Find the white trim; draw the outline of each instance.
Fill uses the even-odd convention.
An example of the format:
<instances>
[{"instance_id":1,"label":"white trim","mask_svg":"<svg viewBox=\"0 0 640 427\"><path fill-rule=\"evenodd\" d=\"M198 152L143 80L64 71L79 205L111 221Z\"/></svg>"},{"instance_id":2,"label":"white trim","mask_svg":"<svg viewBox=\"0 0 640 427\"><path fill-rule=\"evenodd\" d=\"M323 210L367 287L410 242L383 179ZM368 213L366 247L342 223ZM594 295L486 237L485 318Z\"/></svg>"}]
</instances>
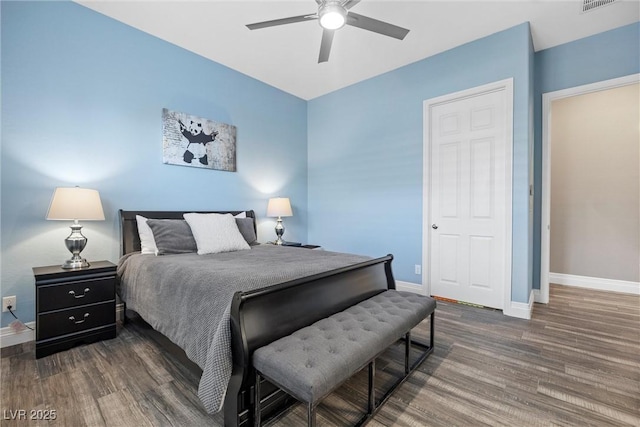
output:
<instances>
[{"instance_id":1,"label":"white trim","mask_svg":"<svg viewBox=\"0 0 640 427\"><path fill-rule=\"evenodd\" d=\"M549 303L550 245L550 206L551 170L551 105L553 101L560 99L634 84L640 82L640 73L627 76L546 93L542 94L542 185L541 192L542 196L541 217L541 251L540 274L540 297L536 302Z\"/></svg>"},{"instance_id":2,"label":"white trim","mask_svg":"<svg viewBox=\"0 0 640 427\"><path fill-rule=\"evenodd\" d=\"M572 275L556 273L549 273L549 282L556 284L598 290L625 293L637 295L640 295L640 282L636 282L593 277Z\"/></svg>"},{"instance_id":3,"label":"white trim","mask_svg":"<svg viewBox=\"0 0 640 427\"><path fill-rule=\"evenodd\" d=\"M11 346L24 343L35 340L35 331L30 330L26 329L20 332L15 332L11 327L7 326L0 329L0 348L10 347ZM35 322L29 322L24 324L34 329L35 329Z\"/></svg>"},{"instance_id":4,"label":"white trim","mask_svg":"<svg viewBox=\"0 0 640 427\"><path fill-rule=\"evenodd\" d=\"M415 283L408 282L396 280L396 290L410 292L415 293L421 295L427 295L425 287L419 284Z\"/></svg>"},{"instance_id":5,"label":"white trim","mask_svg":"<svg viewBox=\"0 0 640 427\"><path fill-rule=\"evenodd\" d=\"M533 305L535 298L533 289L530 294L528 303L523 303L519 302L511 301L507 308L503 310L503 315L519 318L528 320L532 318Z\"/></svg>"},{"instance_id":6,"label":"white trim","mask_svg":"<svg viewBox=\"0 0 640 427\"><path fill-rule=\"evenodd\" d=\"M505 111L507 116L505 134L505 157L507 161L505 183L505 253L508 258L505 263L503 310L511 305L512 281L512 264L513 260L512 243L512 213L513 161L513 77L503 80L426 100L423 103L423 219L422 242L422 259L423 271L430 271L429 245L431 228L430 207L430 188L431 184L430 167L431 142L430 133L430 111L435 105L461 99L501 90L505 90ZM422 274L422 286L426 295L431 295L430 278L429 274Z\"/></svg>"},{"instance_id":7,"label":"white trim","mask_svg":"<svg viewBox=\"0 0 640 427\"><path fill-rule=\"evenodd\" d=\"M540 289L533 289L534 298L534 302L539 303L546 303L542 301L542 297ZM548 302L549 301L545 302L548 303Z\"/></svg>"}]
</instances>

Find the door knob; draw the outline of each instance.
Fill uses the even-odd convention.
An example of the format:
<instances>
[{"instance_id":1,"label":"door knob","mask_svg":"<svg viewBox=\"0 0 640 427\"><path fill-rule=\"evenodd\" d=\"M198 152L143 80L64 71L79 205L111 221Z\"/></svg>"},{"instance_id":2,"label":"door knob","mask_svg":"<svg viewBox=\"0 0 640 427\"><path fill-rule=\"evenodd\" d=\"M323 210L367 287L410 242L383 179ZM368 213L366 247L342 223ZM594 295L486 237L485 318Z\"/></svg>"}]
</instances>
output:
<instances>
[{"instance_id":1,"label":"door knob","mask_svg":"<svg viewBox=\"0 0 640 427\"><path fill-rule=\"evenodd\" d=\"M432 224L432 228L435 230L439 229L438 228L438 226L436 224Z\"/></svg>"}]
</instances>

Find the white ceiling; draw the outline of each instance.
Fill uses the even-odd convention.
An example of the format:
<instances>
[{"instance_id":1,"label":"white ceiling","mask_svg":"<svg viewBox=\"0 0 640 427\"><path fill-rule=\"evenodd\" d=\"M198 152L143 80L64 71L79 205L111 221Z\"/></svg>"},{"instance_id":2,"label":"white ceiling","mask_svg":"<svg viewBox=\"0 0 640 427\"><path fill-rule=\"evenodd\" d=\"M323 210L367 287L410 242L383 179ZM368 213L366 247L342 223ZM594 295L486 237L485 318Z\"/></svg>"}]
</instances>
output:
<instances>
[{"instance_id":1,"label":"white ceiling","mask_svg":"<svg viewBox=\"0 0 640 427\"><path fill-rule=\"evenodd\" d=\"M401 41L350 26L336 31L329 61L321 64L317 62L322 30L316 21L298 23L251 31L246 28L245 24L317 12L315 0L276 1L272 0L197 1L189 0L170 1L160 0L76 0L82 5L304 99L308 100L474 40L529 21L531 25L535 51L541 50L635 22L640 21L640 0L620 0L591 12L581 13L582 0L509 0L495 1L417 0L411 1L389 0L363 0L352 8L354 12L410 29L410 33Z\"/></svg>"}]
</instances>

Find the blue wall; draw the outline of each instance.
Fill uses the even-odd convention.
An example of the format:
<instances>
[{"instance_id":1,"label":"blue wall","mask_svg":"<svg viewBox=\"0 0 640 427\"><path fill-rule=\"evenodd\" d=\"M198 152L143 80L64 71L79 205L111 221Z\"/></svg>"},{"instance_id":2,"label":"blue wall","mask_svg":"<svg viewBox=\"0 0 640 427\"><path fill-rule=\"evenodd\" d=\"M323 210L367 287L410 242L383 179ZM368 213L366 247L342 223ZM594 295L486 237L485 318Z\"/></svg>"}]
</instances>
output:
<instances>
[{"instance_id":1,"label":"blue wall","mask_svg":"<svg viewBox=\"0 0 640 427\"><path fill-rule=\"evenodd\" d=\"M534 179L536 191L534 210L533 273L534 288L540 288L540 261L542 162L542 94L634 74L640 73L640 22L629 25L538 52L535 55L535 145L534 155L535 173Z\"/></svg>"},{"instance_id":2,"label":"blue wall","mask_svg":"<svg viewBox=\"0 0 640 427\"><path fill-rule=\"evenodd\" d=\"M62 241L69 233L68 223L44 220L54 187L79 185L100 191L107 221L84 223L84 234L90 239L83 255L90 260L106 259L117 262L119 253L118 209L180 210L255 209L260 219L259 240L272 239L275 222L264 218L268 197L280 194L291 198L295 216L286 219L287 235L291 240L307 241L307 102L71 2L2 2L1 7L2 54L1 241L2 258L1 295L17 295L18 316L25 322L34 320L34 288L31 267L60 264L70 256ZM162 164L161 110L165 107L237 126L237 173ZM12 319L6 312L2 314L2 327Z\"/></svg>"},{"instance_id":3,"label":"blue wall","mask_svg":"<svg viewBox=\"0 0 640 427\"><path fill-rule=\"evenodd\" d=\"M397 279L421 284L421 276L414 274L414 264L422 264L423 101L438 96L509 78L514 78L513 227L512 301L528 302L531 286L528 200L531 109L529 102L532 82L532 56L529 25L526 23L310 101L308 105L309 240L334 250L379 256L388 253L394 253L394 274Z\"/></svg>"}]
</instances>

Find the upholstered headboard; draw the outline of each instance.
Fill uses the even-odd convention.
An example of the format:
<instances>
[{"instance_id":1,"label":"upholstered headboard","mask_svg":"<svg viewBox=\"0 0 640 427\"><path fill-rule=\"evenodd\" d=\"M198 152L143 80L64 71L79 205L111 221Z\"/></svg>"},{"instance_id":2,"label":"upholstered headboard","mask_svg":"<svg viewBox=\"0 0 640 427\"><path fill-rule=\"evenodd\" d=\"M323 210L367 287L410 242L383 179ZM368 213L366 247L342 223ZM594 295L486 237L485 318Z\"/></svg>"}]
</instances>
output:
<instances>
[{"instance_id":1,"label":"upholstered headboard","mask_svg":"<svg viewBox=\"0 0 640 427\"><path fill-rule=\"evenodd\" d=\"M243 211L127 211L119 209L121 240L121 247L120 254L121 256L131 252L140 251L141 247L136 218L136 215L140 215L150 219L183 219L183 214L191 212L202 213L215 213L224 214L228 213L235 215L245 212L248 218L253 218L254 226L254 230L257 232L255 213L253 210Z\"/></svg>"}]
</instances>

